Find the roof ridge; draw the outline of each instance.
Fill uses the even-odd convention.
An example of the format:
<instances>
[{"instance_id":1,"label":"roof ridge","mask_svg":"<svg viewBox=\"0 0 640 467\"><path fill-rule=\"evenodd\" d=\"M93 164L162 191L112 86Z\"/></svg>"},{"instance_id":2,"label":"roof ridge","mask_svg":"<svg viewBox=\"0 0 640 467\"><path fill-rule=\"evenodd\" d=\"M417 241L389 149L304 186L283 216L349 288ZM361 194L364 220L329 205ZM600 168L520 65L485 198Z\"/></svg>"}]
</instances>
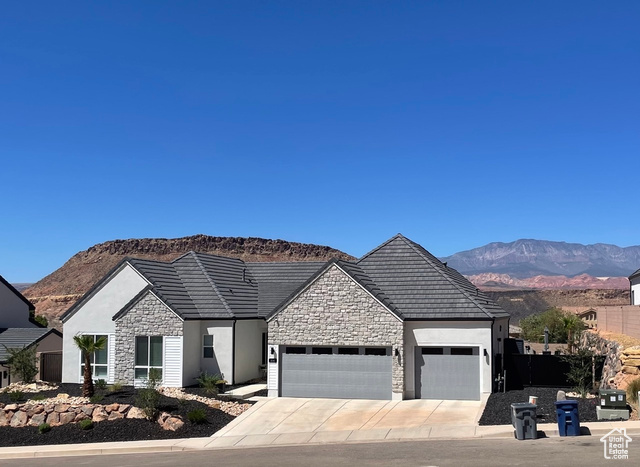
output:
<instances>
[{"instance_id":1,"label":"roof ridge","mask_svg":"<svg viewBox=\"0 0 640 467\"><path fill-rule=\"evenodd\" d=\"M491 318L494 318L491 313L490 313L471 295L465 290L458 285L459 284L441 270L443 269L433 264L433 262L416 247L414 242L407 238L401 235L395 236L400 238L411 248L417 253L430 265L444 278L460 292L464 295L470 300L486 315Z\"/></svg>"},{"instance_id":2,"label":"roof ridge","mask_svg":"<svg viewBox=\"0 0 640 467\"><path fill-rule=\"evenodd\" d=\"M358 263L385 246L397 238L403 239L407 239L400 233L398 233L386 241L379 245L356 260L356 263Z\"/></svg>"},{"instance_id":3,"label":"roof ridge","mask_svg":"<svg viewBox=\"0 0 640 467\"><path fill-rule=\"evenodd\" d=\"M203 265L198 256L195 252L191 251L191 253L196 263L203 273L207 280L211 285L213 289L221 301L223 305L227 311L231 316L235 316L233 312L226 300L221 293L214 281L209 275ZM187 292L192 299L191 295L187 289Z\"/></svg>"}]
</instances>

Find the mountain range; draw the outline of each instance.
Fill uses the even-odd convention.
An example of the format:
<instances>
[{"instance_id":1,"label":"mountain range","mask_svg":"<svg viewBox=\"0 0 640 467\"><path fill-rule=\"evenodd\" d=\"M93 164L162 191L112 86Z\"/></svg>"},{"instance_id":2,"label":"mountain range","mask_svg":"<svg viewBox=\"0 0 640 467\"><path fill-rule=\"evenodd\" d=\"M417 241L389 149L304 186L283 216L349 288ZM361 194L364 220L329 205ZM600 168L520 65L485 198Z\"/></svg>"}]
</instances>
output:
<instances>
[{"instance_id":1,"label":"mountain range","mask_svg":"<svg viewBox=\"0 0 640 467\"><path fill-rule=\"evenodd\" d=\"M565 276L570 278L582 275L597 277L627 277L640 267L640 246L620 247L614 245L600 243L591 245L527 239L522 239L507 243L494 242L481 247L457 253L441 259L464 275L470 276L487 273L504 274L517 279L531 278L537 276Z\"/></svg>"}]
</instances>

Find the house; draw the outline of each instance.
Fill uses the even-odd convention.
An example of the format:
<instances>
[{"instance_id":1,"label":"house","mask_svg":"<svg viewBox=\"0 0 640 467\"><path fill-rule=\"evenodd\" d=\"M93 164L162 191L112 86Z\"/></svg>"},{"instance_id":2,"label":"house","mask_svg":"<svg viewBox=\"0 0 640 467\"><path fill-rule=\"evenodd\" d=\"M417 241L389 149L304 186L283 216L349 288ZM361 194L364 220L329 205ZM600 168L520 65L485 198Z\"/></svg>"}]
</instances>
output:
<instances>
[{"instance_id":1,"label":"house","mask_svg":"<svg viewBox=\"0 0 640 467\"><path fill-rule=\"evenodd\" d=\"M509 330L509 315L454 269L441 262L421 246L399 234L354 262L332 261L326 264L267 316L269 346L268 391L270 396L317 397L380 399L480 399L481 395L492 391L499 354Z\"/></svg>"},{"instance_id":2,"label":"house","mask_svg":"<svg viewBox=\"0 0 640 467\"><path fill-rule=\"evenodd\" d=\"M125 259L63 315L64 337L63 382L81 382L81 354L73 344L73 335L82 334L107 337L107 348L94 358L94 376L129 384L142 384L151 367L162 369L164 386L185 386L193 384L201 371L222 374L232 385L267 375L269 396L333 397L393 399L412 398L479 399L483 393L491 392L504 339L508 337L509 315L461 275L401 234L396 236L356 261L252 263L238 259L190 252L171 262Z\"/></svg>"},{"instance_id":3,"label":"house","mask_svg":"<svg viewBox=\"0 0 640 467\"><path fill-rule=\"evenodd\" d=\"M583 322L588 329L592 329L597 328L597 309L591 307L586 310L576 312L576 314Z\"/></svg>"},{"instance_id":4,"label":"house","mask_svg":"<svg viewBox=\"0 0 640 467\"><path fill-rule=\"evenodd\" d=\"M266 367L266 314L321 266L321 262L279 263L246 263L239 259L190 252L170 262L125 258L61 317L64 333L63 382L82 382L82 355L74 344L73 336L81 334L107 338L107 347L96 354L93 369L94 377L126 384L143 385L150 368L162 369L164 386L182 387L195 384L200 373L221 374L231 385L262 377Z\"/></svg>"},{"instance_id":5,"label":"house","mask_svg":"<svg viewBox=\"0 0 640 467\"><path fill-rule=\"evenodd\" d=\"M629 276L630 286L630 305L640 305L640 269L639 269Z\"/></svg>"},{"instance_id":6,"label":"house","mask_svg":"<svg viewBox=\"0 0 640 467\"><path fill-rule=\"evenodd\" d=\"M53 329L44 328L32 319L32 314L36 307L0 275L0 387L4 387L12 383L12 376L7 363L9 355L5 348L24 348L36 345L36 356L39 362L39 371L36 378L43 379L55 380L61 366L60 357L62 349L62 337L61 333Z\"/></svg>"}]
</instances>

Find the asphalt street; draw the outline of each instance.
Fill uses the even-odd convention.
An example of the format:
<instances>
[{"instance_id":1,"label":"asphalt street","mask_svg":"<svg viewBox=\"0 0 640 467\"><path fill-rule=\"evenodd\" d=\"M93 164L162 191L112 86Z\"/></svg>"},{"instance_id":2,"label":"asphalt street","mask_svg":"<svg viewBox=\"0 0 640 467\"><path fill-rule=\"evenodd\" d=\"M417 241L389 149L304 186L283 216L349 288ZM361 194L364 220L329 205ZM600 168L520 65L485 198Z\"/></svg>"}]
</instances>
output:
<instances>
[{"instance_id":1,"label":"asphalt street","mask_svg":"<svg viewBox=\"0 0 640 467\"><path fill-rule=\"evenodd\" d=\"M637 465L640 460L640 439L636 447L633 442L629 445L629 460L605 460L603 446L598 437L587 436L519 441L512 439L436 440L405 442L381 442L377 443L317 445L196 451L149 454L135 454L1 460L0 465L4 467L21 467L51 465L104 467L179 466L254 466L297 467L334 466L338 467L375 466L565 466Z\"/></svg>"}]
</instances>

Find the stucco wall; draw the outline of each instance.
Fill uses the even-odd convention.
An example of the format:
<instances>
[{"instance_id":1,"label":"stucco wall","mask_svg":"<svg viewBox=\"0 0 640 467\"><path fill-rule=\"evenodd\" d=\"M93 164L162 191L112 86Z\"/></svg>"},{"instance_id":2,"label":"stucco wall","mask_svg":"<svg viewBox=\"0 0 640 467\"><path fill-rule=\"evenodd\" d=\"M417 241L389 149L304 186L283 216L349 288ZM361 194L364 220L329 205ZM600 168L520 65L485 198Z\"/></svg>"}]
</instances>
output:
<instances>
[{"instance_id":1,"label":"stucco wall","mask_svg":"<svg viewBox=\"0 0 640 467\"><path fill-rule=\"evenodd\" d=\"M405 355L403 347L403 323L339 268L334 264L268 323L269 344L351 346L392 346L392 356L397 348L400 357L393 357L393 392L400 395L403 391L404 377L402 361Z\"/></svg>"},{"instance_id":2,"label":"stucco wall","mask_svg":"<svg viewBox=\"0 0 640 467\"><path fill-rule=\"evenodd\" d=\"M63 324L63 368L62 381L66 383L75 383L80 382L80 353L73 341L74 336L80 334L106 335L115 333L115 324L112 318L119 311L147 286L148 282L143 279L130 265L126 264L118 271L77 310L71 317L67 318Z\"/></svg>"},{"instance_id":3,"label":"stucco wall","mask_svg":"<svg viewBox=\"0 0 640 467\"><path fill-rule=\"evenodd\" d=\"M235 369L235 383L242 383L261 376L260 366L262 362L262 333L267 331L267 326L265 320L238 320L236 323L235 338L235 344L236 348L235 353L236 358Z\"/></svg>"},{"instance_id":4,"label":"stucco wall","mask_svg":"<svg viewBox=\"0 0 640 467\"><path fill-rule=\"evenodd\" d=\"M630 281L631 285L631 298L632 300L630 304L633 305L640 305L640 277L636 277L638 278L635 278Z\"/></svg>"},{"instance_id":5,"label":"stucco wall","mask_svg":"<svg viewBox=\"0 0 640 467\"><path fill-rule=\"evenodd\" d=\"M134 384L135 353L135 336L183 336L183 321L149 290L125 315L115 321L115 342L116 346L115 365L115 380L127 384Z\"/></svg>"},{"instance_id":6,"label":"stucco wall","mask_svg":"<svg viewBox=\"0 0 640 467\"><path fill-rule=\"evenodd\" d=\"M0 281L0 328L18 327L23 328L33 328L37 326L29 321L29 306L23 301L11 290L4 284Z\"/></svg>"},{"instance_id":7,"label":"stucco wall","mask_svg":"<svg viewBox=\"0 0 640 467\"><path fill-rule=\"evenodd\" d=\"M447 322L427 321L407 321L405 325L405 398L415 398L415 347L432 346L479 346L480 358L480 365L479 372L481 380L480 385L482 393L490 393L492 389L491 366L491 358L487 355L491 355L491 321L465 321L457 322L451 321ZM484 356L484 349L489 354ZM508 325L505 330L508 334Z\"/></svg>"},{"instance_id":8,"label":"stucco wall","mask_svg":"<svg viewBox=\"0 0 640 467\"><path fill-rule=\"evenodd\" d=\"M232 380L232 368L233 324L233 320L204 320L200 321L185 321L184 326L184 358L183 377L184 385L196 384L195 378L205 371L210 374L221 374L230 384ZM214 358L203 358L203 335L214 335Z\"/></svg>"}]
</instances>

